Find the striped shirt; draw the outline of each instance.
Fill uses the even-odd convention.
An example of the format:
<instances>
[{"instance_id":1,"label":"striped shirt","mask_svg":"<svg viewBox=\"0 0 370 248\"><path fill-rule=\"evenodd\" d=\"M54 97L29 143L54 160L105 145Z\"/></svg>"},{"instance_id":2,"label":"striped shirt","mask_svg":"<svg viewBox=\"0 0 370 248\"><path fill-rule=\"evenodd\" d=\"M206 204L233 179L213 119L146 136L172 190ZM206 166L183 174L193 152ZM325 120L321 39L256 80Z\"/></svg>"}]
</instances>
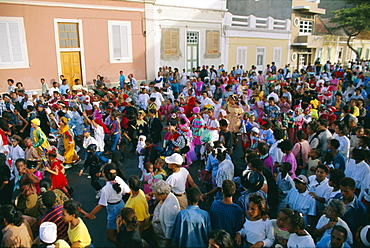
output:
<instances>
[{"instance_id":1,"label":"striped shirt","mask_svg":"<svg viewBox=\"0 0 370 248\"><path fill-rule=\"evenodd\" d=\"M39 224L41 225L44 222L52 222L56 224L57 225L57 229L58 239L62 239L67 240L68 238L67 229L68 231L68 223L64 222L62 218L62 212L63 206L54 206L54 207L48 210L45 214L40 220Z\"/></svg>"},{"instance_id":2,"label":"striped shirt","mask_svg":"<svg viewBox=\"0 0 370 248\"><path fill-rule=\"evenodd\" d=\"M306 190L304 193L299 193L297 189L293 187L289 192L286 198L286 202L292 210L296 210L303 214L304 215L305 223L308 224L308 216L315 216L316 214L316 203L314 198L310 195L309 196L309 191Z\"/></svg>"}]
</instances>

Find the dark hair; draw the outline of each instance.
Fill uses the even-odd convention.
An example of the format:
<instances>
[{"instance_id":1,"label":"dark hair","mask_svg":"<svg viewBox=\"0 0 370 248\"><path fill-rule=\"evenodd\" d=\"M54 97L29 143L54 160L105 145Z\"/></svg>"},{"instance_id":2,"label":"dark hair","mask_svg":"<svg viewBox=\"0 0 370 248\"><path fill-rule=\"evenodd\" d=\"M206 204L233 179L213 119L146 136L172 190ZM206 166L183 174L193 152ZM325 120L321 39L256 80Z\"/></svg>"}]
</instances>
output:
<instances>
[{"instance_id":1,"label":"dark hair","mask_svg":"<svg viewBox=\"0 0 370 248\"><path fill-rule=\"evenodd\" d=\"M175 120L170 120L168 123L169 126L173 126L176 127L177 125L177 121Z\"/></svg>"},{"instance_id":2,"label":"dark hair","mask_svg":"<svg viewBox=\"0 0 370 248\"><path fill-rule=\"evenodd\" d=\"M187 190L187 194L188 202L189 202L191 206L192 205L199 202L201 194L200 190L199 189L195 187L191 187L191 188Z\"/></svg>"},{"instance_id":3,"label":"dark hair","mask_svg":"<svg viewBox=\"0 0 370 248\"><path fill-rule=\"evenodd\" d=\"M18 158L15 163L16 165L21 162L24 162L22 163L26 164L26 160L22 158Z\"/></svg>"},{"instance_id":4,"label":"dark hair","mask_svg":"<svg viewBox=\"0 0 370 248\"><path fill-rule=\"evenodd\" d=\"M133 191L138 191L140 188L141 183L139 177L135 175L131 175L128 180L130 189L135 190Z\"/></svg>"},{"instance_id":5,"label":"dark hair","mask_svg":"<svg viewBox=\"0 0 370 248\"><path fill-rule=\"evenodd\" d=\"M52 186L52 180L49 178L43 178L40 182L40 188L46 188L44 189L49 190Z\"/></svg>"},{"instance_id":6,"label":"dark hair","mask_svg":"<svg viewBox=\"0 0 370 248\"><path fill-rule=\"evenodd\" d=\"M335 225L332 230L331 232L334 232L332 231L336 230L344 234L344 240L346 240L348 235L348 233L347 228L346 230L343 226L337 225Z\"/></svg>"},{"instance_id":7,"label":"dark hair","mask_svg":"<svg viewBox=\"0 0 370 248\"><path fill-rule=\"evenodd\" d=\"M290 162L283 162L281 166L281 167L285 169L285 171L289 172L292 168L292 166Z\"/></svg>"},{"instance_id":8,"label":"dark hair","mask_svg":"<svg viewBox=\"0 0 370 248\"><path fill-rule=\"evenodd\" d=\"M75 215L75 218L77 218L79 214L81 205L77 201L71 200L67 200L69 201L64 202L63 207L69 215Z\"/></svg>"},{"instance_id":9,"label":"dark hair","mask_svg":"<svg viewBox=\"0 0 370 248\"><path fill-rule=\"evenodd\" d=\"M223 127L227 127L228 125L227 121L225 119L221 119L219 122L219 125Z\"/></svg>"},{"instance_id":10,"label":"dark hair","mask_svg":"<svg viewBox=\"0 0 370 248\"><path fill-rule=\"evenodd\" d=\"M139 221L138 220L134 209L127 207L125 207L120 210L120 215L123 221L124 220L126 223L126 225L128 228L136 230L137 229L139 225Z\"/></svg>"},{"instance_id":11,"label":"dark hair","mask_svg":"<svg viewBox=\"0 0 370 248\"><path fill-rule=\"evenodd\" d=\"M333 162L334 160L334 155L330 152L325 152L323 156L323 162L327 163L325 164L327 165Z\"/></svg>"},{"instance_id":12,"label":"dark hair","mask_svg":"<svg viewBox=\"0 0 370 248\"><path fill-rule=\"evenodd\" d=\"M355 180L349 177L345 177L341 179L339 183L341 185L339 186L348 187L353 190L356 188L356 184Z\"/></svg>"},{"instance_id":13,"label":"dark hair","mask_svg":"<svg viewBox=\"0 0 370 248\"><path fill-rule=\"evenodd\" d=\"M351 111L351 107L347 105L345 105L344 107L343 105L342 111L348 113Z\"/></svg>"},{"instance_id":14,"label":"dark hair","mask_svg":"<svg viewBox=\"0 0 370 248\"><path fill-rule=\"evenodd\" d=\"M261 212L261 215L263 215L267 213L268 212L266 203L266 199L260 195L253 193L255 194L250 194L249 198L249 202L253 202L254 204L258 205L259 208Z\"/></svg>"},{"instance_id":15,"label":"dark hair","mask_svg":"<svg viewBox=\"0 0 370 248\"><path fill-rule=\"evenodd\" d=\"M332 148L337 149L340 147L340 142L336 139L332 139L329 141Z\"/></svg>"},{"instance_id":16,"label":"dark hair","mask_svg":"<svg viewBox=\"0 0 370 248\"><path fill-rule=\"evenodd\" d=\"M218 152L216 156L217 160L222 162L223 161L226 159L227 151L226 150L222 152L220 151Z\"/></svg>"},{"instance_id":17,"label":"dark hair","mask_svg":"<svg viewBox=\"0 0 370 248\"><path fill-rule=\"evenodd\" d=\"M280 148L282 152L284 152L291 151L293 147L292 143L291 141L287 139L288 140L284 140L278 144L278 148Z\"/></svg>"},{"instance_id":18,"label":"dark hair","mask_svg":"<svg viewBox=\"0 0 370 248\"><path fill-rule=\"evenodd\" d=\"M328 121L325 119L320 119L316 122L318 122L320 126L325 126L327 129L328 125Z\"/></svg>"},{"instance_id":19,"label":"dark hair","mask_svg":"<svg viewBox=\"0 0 370 248\"><path fill-rule=\"evenodd\" d=\"M275 139L275 140L279 140L284 138L284 131L282 130L283 129L277 128L273 130L273 135Z\"/></svg>"},{"instance_id":20,"label":"dark hair","mask_svg":"<svg viewBox=\"0 0 370 248\"><path fill-rule=\"evenodd\" d=\"M366 136L362 136L357 139L361 139L364 144L368 147L370 147L370 138Z\"/></svg>"},{"instance_id":21,"label":"dark hair","mask_svg":"<svg viewBox=\"0 0 370 248\"><path fill-rule=\"evenodd\" d=\"M232 248L234 247L234 243L229 233L224 230L220 229L214 229L216 230L212 230L209 234L209 239L211 239L221 248Z\"/></svg>"},{"instance_id":22,"label":"dark hair","mask_svg":"<svg viewBox=\"0 0 370 248\"><path fill-rule=\"evenodd\" d=\"M269 145L268 147L267 143L264 142L260 142L257 147L258 151L263 155L267 154L268 152L269 154Z\"/></svg>"},{"instance_id":23,"label":"dark hair","mask_svg":"<svg viewBox=\"0 0 370 248\"><path fill-rule=\"evenodd\" d=\"M296 135L298 139L298 140L302 140L306 138L306 135L303 130L298 130Z\"/></svg>"},{"instance_id":24,"label":"dark hair","mask_svg":"<svg viewBox=\"0 0 370 248\"><path fill-rule=\"evenodd\" d=\"M302 230L304 229L305 225L304 219L301 215L301 213L296 210L293 210L293 214L289 216L290 223L295 227L297 227L301 229Z\"/></svg>"},{"instance_id":25,"label":"dark hair","mask_svg":"<svg viewBox=\"0 0 370 248\"><path fill-rule=\"evenodd\" d=\"M262 171L262 169L264 165L263 166L264 162L259 158L255 158L251 160L249 161L251 162L249 162L253 168L257 170L258 171Z\"/></svg>"},{"instance_id":26,"label":"dark hair","mask_svg":"<svg viewBox=\"0 0 370 248\"><path fill-rule=\"evenodd\" d=\"M262 124L262 126L268 129L271 127L271 121L267 120L266 120L264 124Z\"/></svg>"},{"instance_id":27,"label":"dark hair","mask_svg":"<svg viewBox=\"0 0 370 248\"><path fill-rule=\"evenodd\" d=\"M324 170L328 175L330 171L329 167L323 164L319 164L316 169L317 171L317 169L321 169Z\"/></svg>"},{"instance_id":28,"label":"dark hair","mask_svg":"<svg viewBox=\"0 0 370 248\"><path fill-rule=\"evenodd\" d=\"M154 143L153 142L153 139L150 137L146 137L148 138L144 141L150 144Z\"/></svg>"},{"instance_id":29,"label":"dark hair","mask_svg":"<svg viewBox=\"0 0 370 248\"><path fill-rule=\"evenodd\" d=\"M115 181L117 174L117 167L113 164L109 163L105 165L103 169L104 176L108 179L109 182L114 181L113 188L116 192L118 195L122 190L120 184Z\"/></svg>"},{"instance_id":30,"label":"dark hair","mask_svg":"<svg viewBox=\"0 0 370 248\"><path fill-rule=\"evenodd\" d=\"M341 178L342 180L345 176L344 172L342 171L344 170L338 169L334 169L330 170L330 178L329 180L335 185L339 186L340 184Z\"/></svg>"},{"instance_id":31,"label":"dark hair","mask_svg":"<svg viewBox=\"0 0 370 248\"><path fill-rule=\"evenodd\" d=\"M0 207L0 218L4 219L8 224L12 224L19 227L23 222L23 220L22 213L16 209L13 205L8 204Z\"/></svg>"},{"instance_id":32,"label":"dark hair","mask_svg":"<svg viewBox=\"0 0 370 248\"><path fill-rule=\"evenodd\" d=\"M366 152L365 154L364 150L360 149L353 149L352 154L354 159L358 161L361 161L366 159Z\"/></svg>"},{"instance_id":33,"label":"dark hair","mask_svg":"<svg viewBox=\"0 0 370 248\"><path fill-rule=\"evenodd\" d=\"M343 135L347 135L347 126L343 123L338 123L337 125L338 129L342 132Z\"/></svg>"},{"instance_id":34,"label":"dark hair","mask_svg":"<svg viewBox=\"0 0 370 248\"><path fill-rule=\"evenodd\" d=\"M222 186L222 191L224 196L227 197L231 197L235 194L236 190L236 186L234 182L230 180L227 179L223 181Z\"/></svg>"},{"instance_id":35,"label":"dark hair","mask_svg":"<svg viewBox=\"0 0 370 248\"><path fill-rule=\"evenodd\" d=\"M289 208L283 208L278 212L281 212L288 216L288 218L293 214L293 210Z\"/></svg>"},{"instance_id":36,"label":"dark hair","mask_svg":"<svg viewBox=\"0 0 370 248\"><path fill-rule=\"evenodd\" d=\"M56 199L56 194L52 191L48 191L42 194L42 203L44 204L47 209L49 209L54 206Z\"/></svg>"},{"instance_id":37,"label":"dark hair","mask_svg":"<svg viewBox=\"0 0 370 248\"><path fill-rule=\"evenodd\" d=\"M157 112L157 110L155 109L149 109L149 113L156 114Z\"/></svg>"}]
</instances>

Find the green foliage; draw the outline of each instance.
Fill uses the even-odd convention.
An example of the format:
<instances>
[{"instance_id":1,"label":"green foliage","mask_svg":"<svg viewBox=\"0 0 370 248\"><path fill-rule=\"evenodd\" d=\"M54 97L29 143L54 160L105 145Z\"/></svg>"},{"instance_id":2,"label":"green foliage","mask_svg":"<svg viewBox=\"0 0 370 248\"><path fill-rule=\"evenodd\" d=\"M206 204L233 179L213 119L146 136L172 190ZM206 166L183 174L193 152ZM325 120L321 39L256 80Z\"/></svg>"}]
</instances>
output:
<instances>
[{"instance_id":1,"label":"green foliage","mask_svg":"<svg viewBox=\"0 0 370 248\"><path fill-rule=\"evenodd\" d=\"M338 28L343 28L348 36L355 36L362 32L367 30L370 31L370 3L362 3L364 4L359 4L352 8L348 8L339 10L334 12L336 17L331 18L330 22L336 23Z\"/></svg>"},{"instance_id":2,"label":"green foliage","mask_svg":"<svg viewBox=\"0 0 370 248\"><path fill-rule=\"evenodd\" d=\"M357 5L358 4L362 4L367 3L370 1L368 0L345 0L346 3L351 4L356 4Z\"/></svg>"}]
</instances>

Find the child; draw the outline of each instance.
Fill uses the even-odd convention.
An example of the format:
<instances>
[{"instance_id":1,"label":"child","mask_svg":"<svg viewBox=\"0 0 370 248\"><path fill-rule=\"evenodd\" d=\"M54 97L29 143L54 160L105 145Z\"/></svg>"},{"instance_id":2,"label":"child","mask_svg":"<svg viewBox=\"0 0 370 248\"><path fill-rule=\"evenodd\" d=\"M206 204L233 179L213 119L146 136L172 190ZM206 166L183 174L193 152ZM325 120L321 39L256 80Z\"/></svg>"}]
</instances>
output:
<instances>
[{"instance_id":1,"label":"child","mask_svg":"<svg viewBox=\"0 0 370 248\"><path fill-rule=\"evenodd\" d=\"M145 170L142 171L142 176L140 180L144 183L144 192L145 194L149 194L151 191L150 187L152 183L152 180L154 176L154 167L152 163L149 162L145 164Z\"/></svg>"},{"instance_id":2,"label":"child","mask_svg":"<svg viewBox=\"0 0 370 248\"><path fill-rule=\"evenodd\" d=\"M291 189L295 187L294 184L293 180L288 173L291 170L292 166L289 162L283 162L279 169L280 172L278 174L276 178L276 183L278 187L279 198L279 202L278 211L286 206L286 197L288 193Z\"/></svg>"},{"instance_id":3,"label":"child","mask_svg":"<svg viewBox=\"0 0 370 248\"><path fill-rule=\"evenodd\" d=\"M25 153L21 147L20 148L19 144L22 140L22 138L20 136L16 135L12 135L10 139L11 142L11 146L9 146L9 157L12 161L12 165L10 166L11 174L13 174L15 178L15 185L17 186L18 181L19 173L15 166L15 161L16 161L20 158L25 159Z\"/></svg>"},{"instance_id":4,"label":"child","mask_svg":"<svg viewBox=\"0 0 370 248\"><path fill-rule=\"evenodd\" d=\"M140 236L138 228L139 226L139 222L138 220L134 209L125 207L126 208L121 209L120 214L117 218L117 228L118 226L117 233L117 241L119 245L119 247L135 247L140 248L145 247L145 246ZM122 223L126 227L121 229Z\"/></svg>"},{"instance_id":5,"label":"child","mask_svg":"<svg viewBox=\"0 0 370 248\"><path fill-rule=\"evenodd\" d=\"M308 166L307 177L311 176L316 174L316 169L320 160L319 159L320 155L320 151L316 149L311 149L309 153Z\"/></svg>"},{"instance_id":6,"label":"child","mask_svg":"<svg viewBox=\"0 0 370 248\"><path fill-rule=\"evenodd\" d=\"M301 213L300 213L296 210L294 210L292 215L288 218L288 221L286 227L290 234L287 244L287 247L295 247L299 248L310 247L315 247L315 245L314 241L309 233L304 229L305 223Z\"/></svg>"},{"instance_id":7,"label":"child","mask_svg":"<svg viewBox=\"0 0 370 248\"><path fill-rule=\"evenodd\" d=\"M288 239L290 234L286 228L286 224L288 220L289 216L294 212L290 209L288 208L284 208L279 211L276 221L275 219L270 220L274 229L274 234L275 240L274 244L276 245L278 244L282 246L282 247L286 247ZM274 246L277 247L279 246Z\"/></svg>"},{"instance_id":8,"label":"child","mask_svg":"<svg viewBox=\"0 0 370 248\"><path fill-rule=\"evenodd\" d=\"M51 174L50 177L51 177L53 189L58 189L62 190L70 199L69 191L68 193L67 187L68 183L66 177L63 172L64 171L64 167L62 163L62 162L57 159L57 155L55 150L53 150L49 152L48 156L50 163L50 168L46 167L45 166L45 170Z\"/></svg>"},{"instance_id":9,"label":"child","mask_svg":"<svg viewBox=\"0 0 370 248\"><path fill-rule=\"evenodd\" d=\"M83 166L80 171L78 175L81 176L84 170L88 167L90 167L89 176L90 174L91 180L91 184L94 188L96 190L96 194L95 198L99 200L101 191L102 188L98 181L100 176L101 166L101 162L97 154L97 145L95 144L90 144L86 149L87 157Z\"/></svg>"},{"instance_id":10,"label":"child","mask_svg":"<svg viewBox=\"0 0 370 248\"><path fill-rule=\"evenodd\" d=\"M333 157L333 159L332 163L334 168L336 169L340 169L343 171L345 170L346 164L346 160L347 160L343 155L343 154L338 151L338 149L340 145L339 141L336 139L330 139L328 143L328 151L329 149Z\"/></svg>"},{"instance_id":11,"label":"child","mask_svg":"<svg viewBox=\"0 0 370 248\"><path fill-rule=\"evenodd\" d=\"M330 168L330 169L334 169L333 160L334 162L334 157L332 153L330 152L325 152L322 158L322 164L323 164Z\"/></svg>"},{"instance_id":12,"label":"child","mask_svg":"<svg viewBox=\"0 0 370 248\"><path fill-rule=\"evenodd\" d=\"M285 154L283 158L282 162L288 162L290 163L292 167L289 173L291 175L292 179L296 178L296 174L295 173L297 168L297 164L296 159L292 152L292 150L293 146L290 140L284 140L278 144L278 149L279 147L284 154Z\"/></svg>"},{"instance_id":13,"label":"child","mask_svg":"<svg viewBox=\"0 0 370 248\"><path fill-rule=\"evenodd\" d=\"M138 141L138 143L136 149L136 153L139 154L139 162L138 166L141 171L144 171L144 160L145 156L140 154L142 153L142 152L145 147L146 136L142 135L140 135Z\"/></svg>"},{"instance_id":14,"label":"child","mask_svg":"<svg viewBox=\"0 0 370 248\"><path fill-rule=\"evenodd\" d=\"M160 180L165 180L167 176L167 172L163 169L164 164L165 166L165 161L161 158L157 158L155 161L154 167L155 169L154 174L154 178Z\"/></svg>"},{"instance_id":15,"label":"child","mask_svg":"<svg viewBox=\"0 0 370 248\"><path fill-rule=\"evenodd\" d=\"M232 143L232 133L229 131L228 126L228 121L229 120L223 119L219 121L220 127L219 140L223 143L225 148L227 148L228 152L229 155L231 156L233 148Z\"/></svg>"},{"instance_id":16,"label":"child","mask_svg":"<svg viewBox=\"0 0 370 248\"><path fill-rule=\"evenodd\" d=\"M243 118L241 121L240 125L241 127L240 129L241 137L243 152L245 154L246 149L251 146L250 145L251 141L250 140L250 136L251 136L250 132L253 126L252 125L249 121L250 114L246 112L245 114L244 112Z\"/></svg>"},{"instance_id":17,"label":"child","mask_svg":"<svg viewBox=\"0 0 370 248\"><path fill-rule=\"evenodd\" d=\"M259 133L259 129L255 127L254 126L251 130L251 143L250 148L253 149L257 149L258 144L260 141Z\"/></svg>"},{"instance_id":18,"label":"child","mask_svg":"<svg viewBox=\"0 0 370 248\"><path fill-rule=\"evenodd\" d=\"M172 101L171 99L167 99L166 103L163 107L163 111L162 114L164 116L166 116L168 122L170 119L170 118L173 108Z\"/></svg>"}]
</instances>

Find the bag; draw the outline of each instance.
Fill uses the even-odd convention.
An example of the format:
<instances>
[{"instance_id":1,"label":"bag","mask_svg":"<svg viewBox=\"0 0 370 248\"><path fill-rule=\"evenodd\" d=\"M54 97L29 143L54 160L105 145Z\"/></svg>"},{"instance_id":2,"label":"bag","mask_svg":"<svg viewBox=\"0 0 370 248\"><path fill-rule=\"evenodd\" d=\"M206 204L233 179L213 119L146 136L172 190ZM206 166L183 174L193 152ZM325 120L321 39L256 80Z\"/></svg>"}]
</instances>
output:
<instances>
[{"instance_id":1,"label":"bag","mask_svg":"<svg viewBox=\"0 0 370 248\"><path fill-rule=\"evenodd\" d=\"M299 143L300 147L300 153L299 158L296 159L297 163L297 167L299 168L299 166L303 166L304 164L304 162L302 156L302 145L303 144Z\"/></svg>"},{"instance_id":2,"label":"bag","mask_svg":"<svg viewBox=\"0 0 370 248\"><path fill-rule=\"evenodd\" d=\"M190 148L190 143L188 139L185 135L181 134L180 136L182 136L185 141L185 145L184 147L180 149L180 154L185 154L189 152Z\"/></svg>"}]
</instances>

